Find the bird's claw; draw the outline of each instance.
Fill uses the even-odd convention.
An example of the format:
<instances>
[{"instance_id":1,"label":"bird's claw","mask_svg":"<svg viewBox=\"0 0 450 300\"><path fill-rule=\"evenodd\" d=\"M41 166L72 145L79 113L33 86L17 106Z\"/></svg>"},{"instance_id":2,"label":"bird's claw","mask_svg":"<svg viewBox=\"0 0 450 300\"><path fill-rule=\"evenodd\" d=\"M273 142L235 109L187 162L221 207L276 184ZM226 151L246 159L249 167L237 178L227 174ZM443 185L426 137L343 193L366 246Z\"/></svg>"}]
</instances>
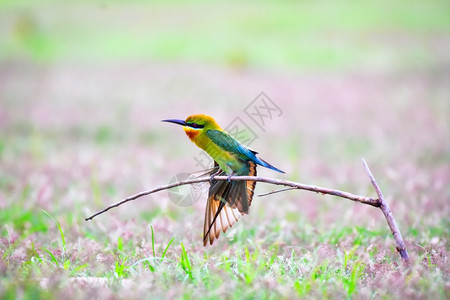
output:
<instances>
[{"instance_id":1,"label":"bird's claw","mask_svg":"<svg viewBox=\"0 0 450 300\"><path fill-rule=\"evenodd\" d=\"M227 180L227 182L231 182L231 178L234 174L234 172L232 172L232 173L228 175Z\"/></svg>"},{"instance_id":2,"label":"bird's claw","mask_svg":"<svg viewBox=\"0 0 450 300\"><path fill-rule=\"evenodd\" d=\"M213 183L215 175L216 176L220 174L221 172L220 168L219 170L218 170L210 175L210 181L209 179L211 186Z\"/></svg>"}]
</instances>

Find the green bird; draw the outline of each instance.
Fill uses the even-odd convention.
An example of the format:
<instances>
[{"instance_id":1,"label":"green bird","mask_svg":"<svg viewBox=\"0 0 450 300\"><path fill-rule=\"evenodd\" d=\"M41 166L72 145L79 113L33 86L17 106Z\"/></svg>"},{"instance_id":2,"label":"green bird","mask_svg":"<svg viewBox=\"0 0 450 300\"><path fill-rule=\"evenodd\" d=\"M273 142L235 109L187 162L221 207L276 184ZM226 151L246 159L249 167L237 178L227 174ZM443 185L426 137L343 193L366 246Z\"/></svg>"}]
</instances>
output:
<instances>
[{"instance_id":1,"label":"green bird","mask_svg":"<svg viewBox=\"0 0 450 300\"><path fill-rule=\"evenodd\" d=\"M185 132L192 142L205 151L213 158L215 167L209 174L212 176L218 175L239 176L256 176L256 165L260 165L278 172L283 173L284 172L256 156L257 152L250 149L239 142L220 127L212 117L201 114L188 116L186 120L173 119L161 120L164 122L169 122L182 125ZM252 200L256 183L255 181L223 181L211 180L206 208L204 225L203 242L206 247L208 240L212 246L215 239L218 239L221 230L224 232L236 222L241 215L248 214Z\"/></svg>"}]
</instances>

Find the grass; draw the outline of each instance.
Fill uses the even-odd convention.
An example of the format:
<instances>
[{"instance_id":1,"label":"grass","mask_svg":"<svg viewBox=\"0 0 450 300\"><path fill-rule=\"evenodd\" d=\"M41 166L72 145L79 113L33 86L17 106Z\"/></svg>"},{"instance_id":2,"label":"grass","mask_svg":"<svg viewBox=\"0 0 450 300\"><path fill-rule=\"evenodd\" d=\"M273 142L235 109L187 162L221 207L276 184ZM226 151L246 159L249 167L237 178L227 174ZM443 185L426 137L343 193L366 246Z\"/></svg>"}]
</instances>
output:
<instances>
[{"instance_id":1,"label":"grass","mask_svg":"<svg viewBox=\"0 0 450 300\"><path fill-rule=\"evenodd\" d=\"M274 1L217 3L201 1L110 2L106 3L2 0L0 4L0 161L0 299L106 298L110 299L181 298L215 299L342 298L346 299L449 298L449 163L448 46L450 25L448 1L378 2L325 1L278 2ZM252 145L267 160L287 172L286 179L375 196L359 160L365 156L399 224L411 258L410 266L403 266L381 211L342 200L294 190L253 200L251 211L212 246L203 248L202 237L204 199L189 207L175 207L164 192L123 206L86 223L84 217L128 195L169 182L174 175L195 170L197 151L178 129L161 125L160 119L179 118L198 111L212 115L223 125L239 116L259 136ZM282 117L272 119L262 131L243 110L262 90L282 109ZM257 194L271 189L258 183ZM261 168L259 175L279 176Z\"/></svg>"},{"instance_id":2,"label":"grass","mask_svg":"<svg viewBox=\"0 0 450 300\"><path fill-rule=\"evenodd\" d=\"M338 227L331 231L285 243L275 242L270 239L264 240L245 239L248 231L259 231L259 227L248 223L237 233L236 242L222 248L204 252L198 249L200 241L189 242L188 247L174 237L167 240L150 225L150 230L142 231L138 222L132 224L132 228L138 231L133 239L120 236L115 240L110 236L78 237L82 243L74 241L73 228L65 227L71 233L68 241L61 224L47 212L41 211L48 221L48 232L41 235L34 235L34 242L28 245L29 236L9 246L10 250L3 253L2 266L10 271L2 276L2 299L15 298L18 294L35 295L39 298L58 298L69 290L79 295L92 295L103 298L105 290L112 291L117 297L126 292L132 298L139 298L147 293L149 287L152 296L161 297L168 295L191 298L203 293L204 298L218 295L235 298L274 298L295 296L329 298L337 296L347 298L358 297L396 297L404 294L402 286L413 288L418 292L434 298L444 298L446 293L444 288L445 272L444 265L435 261L436 255L442 255L431 249L409 250L413 258L412 267L406 268L402 265L397 254L392 250L393 242L386 229L383 235L363 228ZM26 251L19 261L14 253L24 247ZM46 283L47 279L52 281L51 296ZM74 279L87 278L87 283L83 285ZM420 232L424 236L430 235L433 229ZM104 282L97 283L93 278L104 278ZM270 225L276 227L278 222L273 219ZM131 285L133 292L127 292ZM395 282L400 285L390 286ZM137 282L148 282L143 285ZM344 241L352 241L348 245ZM30 228L31 232L38 230Z\"/></svg>"}]
</instances>

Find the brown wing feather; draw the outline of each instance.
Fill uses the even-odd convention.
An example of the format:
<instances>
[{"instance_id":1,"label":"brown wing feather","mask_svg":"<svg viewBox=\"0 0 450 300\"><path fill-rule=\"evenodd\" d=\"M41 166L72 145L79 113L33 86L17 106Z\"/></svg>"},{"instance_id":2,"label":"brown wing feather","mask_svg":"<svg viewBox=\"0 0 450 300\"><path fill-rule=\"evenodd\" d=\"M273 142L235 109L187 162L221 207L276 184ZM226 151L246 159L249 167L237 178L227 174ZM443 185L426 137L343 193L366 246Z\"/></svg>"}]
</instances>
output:
<instances>
[{"instance_id":1,"label":"brown wing feather","mask_svg":"<svg viewBox=\"0 0 450 300\"><path fill-rule=\"evenodd\" d=\"M213 181L211 185L207 202L205 214L203 240L204 246L206 246L208 242L212 245L215 239L219 239L220 231L226 232L226 230L237 222L241 215L248 214L248 210L252 200L256 183L255 181L234 181L230 182L224 181ZM256 164L249 162L249 176L256 176ZM219 175L225 175L224 171Z\"/></svg>"},{"instance_id":2,"label":"brown wing feather","mask_svg":"<svg viewBox=\"0 0 450 300\"><path fill-rule=\"evenodd\" d=\"M203 239L204 246L206 246L208 242L212 245L215 239L219 237L221 231L226 232L228 228L233 226L238 220L240 215L237 208L232 208L226 204L221 208L220 207L220 201L213 200L213 197L209 197L207 203L205 217ZM218 212L219 208L220 208L220 212ZM214 221L214 224L211 223ZM218 214L216 218L217 212Z\"/></svg>"},{"instance_id":3,"label":"brown wing feather","mask_svg":"<svg viewBox=\"0 0 450 300\"><path fill-rule=\"evenodd\" d=\"M256 181L247 181L246 183L247 187L247 191L248 205L251 206L252 198L253 200L254 190L256 185ZM252 162L249 162L249 176L257 176L256 164Z\"/></svg>"}]
</instances>

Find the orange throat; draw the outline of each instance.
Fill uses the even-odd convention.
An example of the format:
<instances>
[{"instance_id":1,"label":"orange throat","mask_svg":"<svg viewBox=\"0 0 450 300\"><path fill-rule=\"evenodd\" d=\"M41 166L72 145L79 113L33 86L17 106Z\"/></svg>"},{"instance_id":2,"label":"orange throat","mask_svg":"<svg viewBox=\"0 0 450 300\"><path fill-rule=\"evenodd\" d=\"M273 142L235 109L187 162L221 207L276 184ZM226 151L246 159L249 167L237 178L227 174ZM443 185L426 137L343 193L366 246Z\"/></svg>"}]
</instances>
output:
<instances>
[{"instance_id":1,"label":"orange throat","mask_svg":"<svg viewBox=\"0 0 450 300\"><path fill-rule=\"evenodd\" d=\"M198 136L200 132L201 131L197 130L187 127L183 127L185 132L192 142L196 143L197 136Z\"/></svg>"}]
</instances>

